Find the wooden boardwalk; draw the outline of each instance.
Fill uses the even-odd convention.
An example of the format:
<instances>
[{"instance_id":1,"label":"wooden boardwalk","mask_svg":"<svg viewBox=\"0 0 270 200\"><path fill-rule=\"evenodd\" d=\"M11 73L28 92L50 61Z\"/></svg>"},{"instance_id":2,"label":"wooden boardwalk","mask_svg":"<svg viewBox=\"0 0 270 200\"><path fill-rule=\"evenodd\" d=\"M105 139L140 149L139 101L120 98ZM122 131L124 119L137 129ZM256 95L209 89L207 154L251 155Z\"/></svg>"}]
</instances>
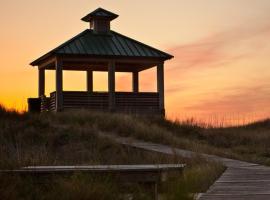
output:
<instances>
[{"instance_id":1,"label":"wooden boardwalk","mask_svg":"<svg viewBox=\"0 0 270 200\"><path fill-rule=\"evenodd\" d=\"M47 177L53 175L70 175L76 173L84 173L95 175L99 175L112 178L117 182L121 182L130 187L130 184L142 184L146 190L145 192L149 194L153 200L158 200L158 195L159 189L158 187L161 182L167 181L167 179L176 175L176 174L180 175L185 167L185 164L154 164L152 165L96 165L74 166L31 166L25 167L15 170L0 170L0 175L4 174L15 175L13 174L24 176L42 177L46 176Z\"/></svg>"},{"instance_id":2,"label":"wooden boardwalk","mask_svg":"<svg viewBox=\"0 0 270 200\"><path fill-rule=\"evenodd\" d=\"M121 144L150 151L158 152L166 154L174 155L176 154L184 157L201 156L207 159L217 161L223 163L227 168L220 178L211 186L207 192L199 197L200 200L266 200L270 200L270 167L265 166L242 161L231 159L205 154L195 153L191 151L175 148L169 146L147 142L140 141L132 138L126 138L104 134L101 135L105 137L108 137Z\"/></svg>"}]
</instances>

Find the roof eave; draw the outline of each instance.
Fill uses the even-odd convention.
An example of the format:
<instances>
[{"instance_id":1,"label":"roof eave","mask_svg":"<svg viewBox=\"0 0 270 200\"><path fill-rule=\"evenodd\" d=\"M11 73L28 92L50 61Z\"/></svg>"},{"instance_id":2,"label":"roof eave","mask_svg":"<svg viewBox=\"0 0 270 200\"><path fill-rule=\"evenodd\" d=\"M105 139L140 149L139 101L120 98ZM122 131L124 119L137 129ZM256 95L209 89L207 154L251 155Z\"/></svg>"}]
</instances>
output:
<instances>
[{"instance_id":1,"label":"roof eave","mask_svg":"<svg viewBox=\"0 0 270 200\"><path fill-rule=\"evenodd\" d=\"M86 33L89 29L87 29L85 30L72 38L71 39L67 41L55 48L44 55L42 56L30 63L31 66L35 66L39 65L40 62L43 62L41 61L51 56L55 56L56 55L56 51L67 43Z\"/></svg>"},{"instance_id":2,"label":"roof eave","mask_svg":"<svg viewBox=\"0 0 270 200\"><path fill-rule=\"evenodd\" d=\"M107 17L99 16L94 16L88 15L80 19L85 22L89 22L92 21L90 20L94 18L99 19L97 18L102 19L107 19L111 21L117 18L118 16L119 15Z\"/></svg>"},{"instance_id":3,"label":"roof eave","mask_svg":"<svg viewBox=\"0 0 270 200\"><path fill-rule=\"evenodd\" d=\"M53 53L48 53L50 54L46 54L39 58L30 63L30 65L34 67L34 66L38 66L42 61L54 55Z\"/></svg>"},{"instance_id":4,"label":"roof eave","mask_svg":"<svg viewBox=\"0 0 270 200\"><path fill-rule=\"evenodd\" d=\"M175 58L174 57L174 56L169 54L167 61L168 60Z\"/></svg>"},{"instance_id":5,"label":"roof eave","mask_svg":"<svg viewBox=\"0 0 270 200\"><path fill-rule=\"evenodd\" d=\"M53 56L53 53L49 54L48 54L41 57L30 63L30 65L34 67L34 66L38 66L41 62L49 57ZM166 53L166 57L152 57L155 58L160 58L164 61L169 60L174 58L175 57L171 55ZM73 55L71 54L61 54L64 55ZM88 56L97 56L95 55L85 55ZM129 57L127 56L122 56L125 57ZM113 55L112 57L114 57Z\"/></svg>"}]
</instances>

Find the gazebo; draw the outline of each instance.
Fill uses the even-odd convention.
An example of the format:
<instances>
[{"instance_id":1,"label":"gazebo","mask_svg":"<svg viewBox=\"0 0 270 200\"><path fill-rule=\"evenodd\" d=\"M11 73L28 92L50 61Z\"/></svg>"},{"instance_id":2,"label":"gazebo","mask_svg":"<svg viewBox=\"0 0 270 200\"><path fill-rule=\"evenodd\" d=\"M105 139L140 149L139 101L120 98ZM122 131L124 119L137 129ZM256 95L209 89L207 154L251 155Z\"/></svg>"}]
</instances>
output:
<instances>
[{"instance_id":1,"label":"gazebo","mask_svg":"<svg viewBox=\"0 0 270 200\"><path fill-rule=\"evenodd\" d=\"M30 65L38 67L38 98L28 98L29 111L37 110L42 111L60 111L68 109L88 109L110 111L155 114L165 114L164 103L164 62L169 59L173 58L173 56L116 32L110 29L110 22L119 16L102 8L99 8L82 18L83 21L90 23L90 28L84 31L31 63ZM87 91L63 91L63 70L85 71L87 75L86 86L87 84ZM153 67L157 67L157 92L139 92L139 72ZM132 92L115 92L115 72L128 72L132 73ZM93 71L104 71L108 72L108 92L93 92ZM45 97L45 70L55 70L56 78L56 91L52 92L49 97Z\"/></svg>"}]
</instances>

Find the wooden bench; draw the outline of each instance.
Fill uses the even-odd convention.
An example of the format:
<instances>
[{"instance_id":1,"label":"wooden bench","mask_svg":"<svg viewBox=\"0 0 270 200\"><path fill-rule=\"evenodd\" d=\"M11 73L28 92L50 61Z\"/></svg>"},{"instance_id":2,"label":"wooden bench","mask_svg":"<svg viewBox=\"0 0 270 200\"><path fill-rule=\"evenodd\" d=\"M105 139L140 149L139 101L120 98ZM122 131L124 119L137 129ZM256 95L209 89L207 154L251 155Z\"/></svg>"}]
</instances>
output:
<instances>
[{"instance_id":1,"label":"wooden bench","mask_svg":"<svg viewBox=\"0 0 270 200\"><path fill-rule=\"evenodd\" d=\"M148 186L152 196L154 200L158 200L158 185L162 182L166 181L170 177L174 176L177 174L181 173L186 164L159 164L157 165L102 165L80 166L34 166L24 167L20 169L16 170L1 170L0 173L5 173L25 175L39 176L42 175L60 175L76 173L85 173L89 174L98 175L112 176L121 182L128 183L136 183L143 184Z\"/></svg>"}]
</instances>

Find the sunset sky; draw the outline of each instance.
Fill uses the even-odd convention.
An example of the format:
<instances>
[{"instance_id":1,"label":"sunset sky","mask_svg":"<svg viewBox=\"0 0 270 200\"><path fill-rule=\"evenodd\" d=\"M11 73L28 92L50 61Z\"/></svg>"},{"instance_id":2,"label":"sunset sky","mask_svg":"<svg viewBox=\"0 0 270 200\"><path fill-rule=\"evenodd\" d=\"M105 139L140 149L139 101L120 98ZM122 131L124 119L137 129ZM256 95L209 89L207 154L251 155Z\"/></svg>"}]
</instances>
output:
<instances>
[{"instance_id":1,"label":"sunset sky","mask_svg":"<svg viewBox=\"0 0 270 200\"><path fill-rule=\"evenodd\" d=\"M0 45L0 103L11 108L26 109L27 97L37 97L37 69L29 66L30 62L89 27L87 23L80 21L81 18L98 7L102 7L120 15L117 19L112 22L112 29L123 34L170 53L176 57L165 63L165 90L166 109L168 117L183 119L192 117L204 121L219 120L246 121L270 117L270 0L264 0L139 0L50 0L29 0L25 1L11 0L0 0ZM86 90L85 72L64 72L64 90ZM156 76L154 68L142 73L140 77L140 91L156 91ZM131 90L131 74L117 74L117 90ZM94 73L94 90L107 90L107 73ZM46 72L46 95L55 89L54 72Z\"/></svg>"}]
</instances>

